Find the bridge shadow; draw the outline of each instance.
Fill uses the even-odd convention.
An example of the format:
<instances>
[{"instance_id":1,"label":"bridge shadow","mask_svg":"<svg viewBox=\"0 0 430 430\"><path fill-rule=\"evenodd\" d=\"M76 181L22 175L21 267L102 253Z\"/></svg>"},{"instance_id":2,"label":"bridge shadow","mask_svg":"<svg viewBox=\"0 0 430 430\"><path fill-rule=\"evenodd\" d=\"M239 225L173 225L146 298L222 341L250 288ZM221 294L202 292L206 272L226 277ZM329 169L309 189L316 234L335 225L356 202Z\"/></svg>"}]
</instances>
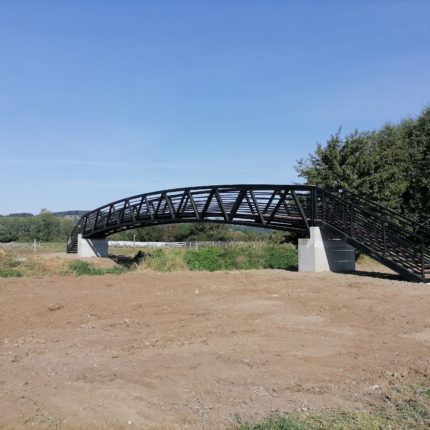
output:
<instances>
[{"instance_id":1,"label":"bridge shadow","mask_svg":"<svg viewBox=\"0 0 430 430\"><path fill-rule=\"evenodd\" d=\"M145 257L145 253L142 251L138 251L134 256L114 255L109 255L108 259L109 258L117 264L124 267L129 268L137 264L139 264L143 261Z\"/></svg>"},{"instance_id":2,"label":"bridge shadow","mask_svg":"<svg viewBox=\"0 0 430 430\"><path fill-rule=\"evenodd\" d=\"M400 281L404 281L406 280L399 275L395 273L380 272L376 270L357 270L353 271L339 271L335 273L351 275L359 277L382 279ZM134 256L114 255L109 255L108 259L109 258L117 264L126 268L130 268L141 263L144 259L146 255L144 251L139 250ZM287 272L298 272L298 265L291 265L283 269Z\"/></svg>"},{"instance_id":3,"label":"bridge shadow","mask_svg":"<svg viewBox=\"0 0 430 430\"><path fill-rule=\"evenodd\" d=\"M406 280L399 275L395 273L390 273L382 272L367 270L356 270L354 271L345 271L335 272L338 273L352 275L360 277L374 278L379 279L393 280L400 281L404 281Z\"/></svg>"}]
</instances>

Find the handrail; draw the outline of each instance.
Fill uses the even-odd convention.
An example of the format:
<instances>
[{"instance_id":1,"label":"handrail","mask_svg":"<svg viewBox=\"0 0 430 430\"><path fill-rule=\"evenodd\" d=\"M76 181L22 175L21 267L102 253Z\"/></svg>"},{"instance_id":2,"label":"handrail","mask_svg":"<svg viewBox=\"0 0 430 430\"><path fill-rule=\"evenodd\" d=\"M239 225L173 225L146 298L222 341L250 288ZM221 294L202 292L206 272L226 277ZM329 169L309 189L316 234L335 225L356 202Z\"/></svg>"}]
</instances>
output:
<instances>
[{"instance_id":1,"label":"handrail","mask_svg":"<svg viewBox=\"0 0 430 430\"><path fill-rule=\"evenodd\" d=\"M344 188L340 191L324 189L316 186L317 189L333 195L341 194L350 195L355 199L363 201L366 205L370 205L375 207L386 213L389 213L395 217L401 219L410 224L415 225L421 229L423 229L426 233L430 235L430 227L429 227L403 215L398 213L397 212L378 203L372 201L367 198L357 194L349 190Z\"/></svg>"},{"instance_id":2,"label":"handrail","mask_svg":"<svg viewBox=\"0 0 430 430\"><path fill-rule=\"evenodd\" d=\"M385 212L391 212L392 214L410 224L414 224L428 230L430 236L430 230L425 226L403 216L398 214L395 212L378 204L373 205L377 206ZM353 205L358 202L352 202L345 199L334 193L321 188L317 187L318 190L326 194L331 196L341 202L346 203L350 205ZM417 234L413 231L408 230L396 223L388 219L385 219L385 222L388 222L393 225L409 233L414 235L418 238L422 238L422 236ZM371 201L370 203L372 206L373 204ZM367 208L362 208L365 210Z\"/></svg>"}]
</instances>

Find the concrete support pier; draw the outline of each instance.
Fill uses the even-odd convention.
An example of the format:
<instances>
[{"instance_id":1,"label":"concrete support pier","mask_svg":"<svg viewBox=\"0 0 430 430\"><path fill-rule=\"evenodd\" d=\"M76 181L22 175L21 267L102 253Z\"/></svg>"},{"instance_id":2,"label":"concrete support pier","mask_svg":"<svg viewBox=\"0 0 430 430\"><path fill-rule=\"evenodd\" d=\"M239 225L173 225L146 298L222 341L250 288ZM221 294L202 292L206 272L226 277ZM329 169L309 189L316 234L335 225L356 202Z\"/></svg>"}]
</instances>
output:
<instances>
[{"instance_id":1,"label":"concrete support pier","mask_svg":"<svg viewBox=\"0 0 430 430\"><path fill-rule=\"evenodd\" d=\"M108 240L104 239L84 239L80 233L78 236L78 256L83 258L94 257L107 257L109 248L108 244Z\"/></svg>"},{"instance_id":2,"label":"concrete support pier","mask_svg":"<svg viewBox=\"0 0 430 430\"><path fill-rule=\"evenodd\" d=\"M298 248L299 268L299 272L318 272L331 271L336 272L351 271L355 271L355 256L356 252L354 248L339 238L326 232L321 231L319 227L310 227L310 238L303 239L299 239Z\"/></svg>"}]
</instances>

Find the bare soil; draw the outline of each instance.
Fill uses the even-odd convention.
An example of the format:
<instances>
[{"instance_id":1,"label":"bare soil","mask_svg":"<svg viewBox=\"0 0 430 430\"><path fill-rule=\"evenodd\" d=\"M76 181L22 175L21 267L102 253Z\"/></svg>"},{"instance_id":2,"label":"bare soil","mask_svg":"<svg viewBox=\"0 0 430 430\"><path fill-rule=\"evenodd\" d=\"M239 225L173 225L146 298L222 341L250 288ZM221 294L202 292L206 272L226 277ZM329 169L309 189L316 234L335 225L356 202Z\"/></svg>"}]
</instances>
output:
<instances>
[{"instance_id":1,"label":"bare soil","mask_svg":"<svg viewBox=\"0 0 430 430\"><path fill-rule=\"evenodd\" d=\"M335 407L361 408L378 399L383 389L391 384L412 380L417 374L429 379L430 367L430 286L404 282L389 273L370 276L334 274L307 274L274 270L264 271L221 272L131 273L119 276L79 277L58 276L30 278L0 279L0 428L57 428L61 429L118 428L233 428L239 418L259 420L276 411L312 411Z\"/></svg>"}]
</instances>

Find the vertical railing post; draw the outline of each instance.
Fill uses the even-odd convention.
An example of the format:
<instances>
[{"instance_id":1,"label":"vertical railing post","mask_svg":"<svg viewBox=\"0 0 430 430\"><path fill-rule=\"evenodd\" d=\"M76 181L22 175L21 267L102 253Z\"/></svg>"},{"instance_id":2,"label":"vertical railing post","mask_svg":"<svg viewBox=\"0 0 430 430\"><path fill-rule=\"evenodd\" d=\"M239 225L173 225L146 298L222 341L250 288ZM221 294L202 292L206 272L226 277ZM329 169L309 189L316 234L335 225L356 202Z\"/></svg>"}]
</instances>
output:
<instances>
[{"instance_id":1,"label":"vertical railing post","mask_svg":"<svg viewBox=\"0 0 430 430\"><path fill-rule=\"evenodd\" d=\"M422 278L424 281L425 277L425 258L424 241L424 237L421 237L421 266Z\"/></svg>"},{"instance_id":2,"label":"vertical railing post","mask_svg":"<svg viewBox=\"0 0 430 430\"><path fill-rule=\"evenodd\" d=\"M312 186L311 191L311 217L310 224L311 226L315 226L316 210L316 187L314 186Z\"/></svg>"},{"instance_id":3,"label":"vertical railing post","mask_svg":"<svg viewBox=\"0 0 430 430\"><path fill-rule=\"evenodd\" d=\"M96 229L99 216L100 211L98 210L96 214L95 220L93 226L92 231L94 231ZM85 229L86 227L86 222L85 224ZM87 218L86 219L87 221Z\"/></svg>"},{"instance_id":4,"label":"vertical railing post","mask_svg":"<svg viewBox=\"0 0 430 430\"><path fill-rule=\"evenodd\" d=\"M347 202L346 193L344 189L342 189L341 192L341 196L343 203L343 221L346 225L347 221Z\"/></svg>"},{"instance_id":5,"label":"vertical railing post","mask_svg":"<svg viewBox=\"0 0 430 430\"><path fill-rule=\"evenodd\" d=\"M354 214L355 208L354 201L354 197L353 195L350 205L350 235L352 239L354 235Z\"/></svg>"},{"instance_id":6,"label":"vertical railing post","mask_svg":"<svg viewBox=\"0 0 430 430\"><path fill-rule=\"evenodd\" d=\"M87 226L88 216L86 216L84 222L84 224L82 234L85 234L85 231Z\"/></svg>"},{"instance_id":7,"label":"vertical railing post","mask_svg":"<svg viewBox=\"0 0 430 430\"><path fill-rule=\"evenodd\" d=\"M326 207L326 196L324 190L322 193L322 219L325 223L326 217L326 213L325 215Z\"/></svg>"},{"instance_id":8,"label":"vertical railing post","mask_svg":"<svg viewBox=\"0 0 430 430\"><path fill-rule=\"evenodd\" d=\"M386 244L386 227L387 225L385 221L383 223L383 250L384 254L382 255L386 256L387 247Z\"/></svg>"}]
</instances>

